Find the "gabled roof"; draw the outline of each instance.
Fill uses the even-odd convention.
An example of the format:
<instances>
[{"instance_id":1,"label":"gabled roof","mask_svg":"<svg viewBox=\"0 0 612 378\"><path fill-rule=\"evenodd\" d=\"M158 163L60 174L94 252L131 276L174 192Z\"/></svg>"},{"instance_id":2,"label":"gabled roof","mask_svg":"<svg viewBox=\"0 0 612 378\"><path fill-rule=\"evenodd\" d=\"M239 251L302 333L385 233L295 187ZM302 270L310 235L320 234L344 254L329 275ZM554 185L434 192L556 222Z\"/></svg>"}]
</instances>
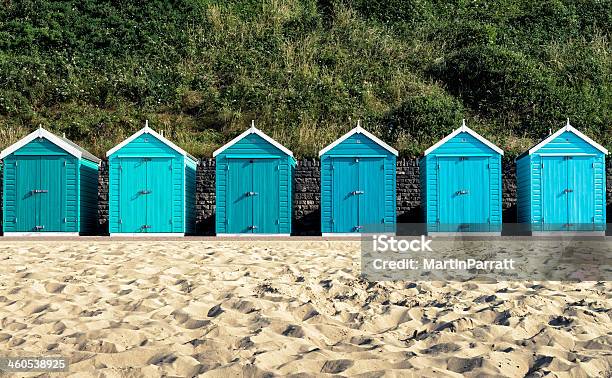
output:
<instances>
[{"instance_id":1,"label":"gabled roof","mask_svg":"<svg viewBox=\"0 0 612 378\"><path fill-rule=\"evenodd\" d=\"M558 137L565 132L570 132L574 134L598 150L607 155L609 153L607 149L602 146L570 125L569 117L565 126L558 130L554 133L550 135L517 157L516 160L528 155L532 154L550 142Z\"/></svg>"},{"instance_id":2,"label":"gabled roof","mask_svg":"<svg viewBox=\"0 0 612 378\"><path fill-rule=\"evenodd\" d=\"M359 120L357 126L320 151L319 152L319 157L326 153L349 138L355 134L361 134L365 136L388 151L398 157L398 151L393 148L378 138L361 127L361 123Z\"/></svg>"},{"instance_id":3,"label":"gabled roof","mask_svg":"<svg viewBox=\"0 0 612 378\"><path fill-rule=\"evenodd\" d=\"M258 129L254 125L254 121L252 121L251 127L218 149L213 152L213 157L215 157L219 154L239 141L245 137L251 134L255 134L259 136L266 141L286 154L293 157L293 153L288 149Z\"/></svg>"},{"instance_id":4,"label":"gabled roof","mask_svg":"<svg viewBox=\"0 0 612 378\"><path fill-rule=\"evenodd\" d=\"M435 150L460 133L464 132L469 134L493 150L502 155L504 155L503 150L498 147L474 131L466 126L465 119L462 122L462 126L458 128L448 135L429 148L424 152L424 155L427 155Z\"/></svg>"},{"instance_id":5,"label":"gabled roof","mask_svg":"<svg viewBox=\"0 0 612 378\"><path fill-rule=\"evenodd\" d=\"M137 138L144 134L148 134L154 137L178 153L192 160L196 163L198 163L198 159L189 154L185 151L148 126L148 120L147 120L144 128L134 134L107 152L106 154L107 158L130 143Z\"/></svg>"},{"instance_id":6,"label":"gabled roof","mask_svg":"<svg viewBox=\"0 0 612 378\"><path fill-rule=\"evenodd\" d=\"M0 160L15 152L34 140L39 138L43 138L54 144L68 153L80 159L82 158L98 164L102 161L95 156L66 138L60 137L46 130L41 127L20 140L19 141L3 150L0 154Z\"/></svg>"}]
</instances>

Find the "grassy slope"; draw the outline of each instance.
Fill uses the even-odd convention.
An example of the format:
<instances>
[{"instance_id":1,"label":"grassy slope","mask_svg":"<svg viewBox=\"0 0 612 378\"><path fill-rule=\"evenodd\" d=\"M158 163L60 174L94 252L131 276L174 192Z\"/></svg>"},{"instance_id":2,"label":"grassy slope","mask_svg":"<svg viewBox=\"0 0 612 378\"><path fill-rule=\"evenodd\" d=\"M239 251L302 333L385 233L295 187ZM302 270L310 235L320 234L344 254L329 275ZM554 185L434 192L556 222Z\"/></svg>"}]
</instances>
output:
<instances>
[{"instance_id":1,"label":"grassy slope","mask_svg":"<svg viewBox=\"0 0 612 378\"><path fill-rule=\"evenodd\" d=\"M0 149L41 124L65 135L100 155L143 125L145 117L186 150L204 157L245 128L251 121L301 156L316 156L317 151L351 128L360 117L366 126L407 155L416 155L459 125L465 116L469 125L514 155L550 130L562 126L569 115L574 125L609 148L612 144L612 61L609 37L612 23L612 2L605 0L546 1L494 0L390 0L320 1L275 0L209 1L205 0L155 1L127 1L119 9L114 1L55 1L2 0L0 19Z\"/></svg>"}]
</instances>

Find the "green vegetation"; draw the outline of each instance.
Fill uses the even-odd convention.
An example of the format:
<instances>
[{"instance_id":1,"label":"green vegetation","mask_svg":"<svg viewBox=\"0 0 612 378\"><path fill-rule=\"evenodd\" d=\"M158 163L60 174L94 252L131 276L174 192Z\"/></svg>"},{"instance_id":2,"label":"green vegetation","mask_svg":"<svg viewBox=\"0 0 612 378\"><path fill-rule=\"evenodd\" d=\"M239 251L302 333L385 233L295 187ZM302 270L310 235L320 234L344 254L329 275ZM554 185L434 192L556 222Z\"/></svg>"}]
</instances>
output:
<instances>
[{"instance_id":1,"label":"green vegetation","mask_svg":"<svg viewBox=\"0 0 612 378\"><path fill-rule=\"evenodd\" d=\"M257 126L301 156L316 156L317 151L354 126L357 120L407 155L416 155L461 124L461 119L513 155L523 150L535 140L564 124L566 116L585 133L612 149L612 58L611 54L612 2L608 0L547 0L534 2L519 0L360 0L346 1L324 0L173 0L129 0L121 2L105 0L0 0L0 149L40 125L65 134L99 156L149 121L151 125L197 156L209 156L212 151L242 131L255 118Z\"/></svg>"}]
</instances>

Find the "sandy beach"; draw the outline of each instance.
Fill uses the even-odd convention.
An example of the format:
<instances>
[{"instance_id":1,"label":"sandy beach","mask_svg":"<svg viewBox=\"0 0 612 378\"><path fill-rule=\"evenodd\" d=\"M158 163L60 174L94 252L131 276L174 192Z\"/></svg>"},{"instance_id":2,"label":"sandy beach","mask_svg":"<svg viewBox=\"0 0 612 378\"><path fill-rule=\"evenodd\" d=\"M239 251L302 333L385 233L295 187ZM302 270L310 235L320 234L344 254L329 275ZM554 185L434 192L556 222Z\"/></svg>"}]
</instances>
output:
<instances>
[{"instance_id":1,"label":"sandy beach","mask_svg":"<svg viewBox=\"0 0 612 378\"><path fill-rule=\"evenodd\" d=\"M472 376L502 376L609 377L612 373L612 282L561 283L557 282L369 282L359 277L359 242L343 241L37 241L0 241L0 251L0 356L66 356L71 360L70 372L63 375L78 377L202 376L207 377L315 375L449 377Z\"/></svg>"}]
</instances>

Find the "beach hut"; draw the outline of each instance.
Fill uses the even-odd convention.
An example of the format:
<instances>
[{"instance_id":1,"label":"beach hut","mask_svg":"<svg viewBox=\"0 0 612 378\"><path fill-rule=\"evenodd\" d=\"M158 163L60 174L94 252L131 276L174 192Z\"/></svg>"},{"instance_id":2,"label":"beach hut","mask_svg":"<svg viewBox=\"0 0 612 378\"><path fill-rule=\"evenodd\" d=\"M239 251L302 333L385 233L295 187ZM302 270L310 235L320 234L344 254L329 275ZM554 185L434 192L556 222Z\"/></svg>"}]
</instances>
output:
<instances>
[{"instance_id":1,"label":"beach hut","mask_svg":"<svg viewBox=\"0 0 612 378\"><path fill-rule=\"evenodd\" d=\"M5 236L38 236L92 234L97 231L98 175L99 159L65 138L57 136L42 128L40 128L4 150L0 154L4 168L3 193L3 223Z\"/></svg>"},{"instance_id":2,"label":"beach hut","mask_svg":"<svg viewBox=\"0 0 612 378\"><path fill-rule=\"evenodd\" d=\"M501 159L503 151L499 148L466 126L464 120L463 125L425 151L424 155L420 160L421 205L428 232L472 232L501 233L502 209Z\"/></svg>"},{"instance_id":3,"label":"beach hut","mask_svg":"<svg viewBox=\"0 0 612 378\"><path fill-rule=\"evenodd\" d=\"M566 125L517 157L516 162L518 198L517 199L518 219L519 223L528 223L532 232L582 231L605 231L606 215L606 189L605 156L609 153L606 149L570 125L569 120Z\"/></svg>"},{"instance_id":4,"label":"beach hut","mask_svg":"<svg viewBox=\"0 0 612 378\"><path fill-rule=\"evenodd\" d=\"M397 151L361 127L360 122L356 127L319 152L321 163L321 229L323 235L358 235L362 232L382 232L391 233L395 232L396 218L396 163Z\"/></svg>"},{"instance_id":5,"label":"beach hut","mask_svg":"<svg viewBox=\"0 0 612 378\"><path fill-rule=\"evenodd\" d=\"M195 200L197 159L192 156L149 127L147 122L145 127L112 149L107 152L109 172L109 231L112 236L182 236L187 233L195 233Z\"/></svg>"},{"instance_id":6,"label":"beach hut","mask_svg":"<svg viewBox=\"0 0 612 378\"><path fill-rule=\"evenodd\" d=\"M213 156L216 160L216 231L218 235L291 235L292 198L292 175L296 163L292 152L255 127L254 122L250 128L214 152Z\"/></svg>"}]
</instances>

